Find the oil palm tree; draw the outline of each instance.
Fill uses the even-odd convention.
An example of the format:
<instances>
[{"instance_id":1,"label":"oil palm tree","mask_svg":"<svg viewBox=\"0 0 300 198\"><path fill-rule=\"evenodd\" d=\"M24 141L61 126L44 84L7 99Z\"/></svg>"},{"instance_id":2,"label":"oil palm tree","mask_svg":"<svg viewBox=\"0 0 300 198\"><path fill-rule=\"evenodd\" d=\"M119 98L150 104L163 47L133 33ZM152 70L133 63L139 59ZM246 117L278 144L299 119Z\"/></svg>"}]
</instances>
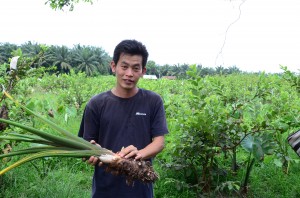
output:
<instances>
[{"instance_id":1,"label":"oil palm tree","mask_svg":"<svg viewBox=\"0 0 300 198\"><path fill-rule=\"evenodd\" d=\"M91 50L93 53L97 62L99 63L98 66L98 70L100 74L105 75L109 74L110 70L109 63L111 60L110 56L101 48L97 47L91 47Z\"/></svg>"},{"instance_id":2,"label":"oil palm tree","mask_svg":"<svg viewBox=\"0 0 300 198\"><path fill-rule=\"evenodd\" d=\"M92 76L98 73L99 73L98 70L99 63L96 56L93 52L91 48L92 47L76 45L74 50L73 57L73 59L76 65L76 69L79 71L81 71L85 72L88 76Z\"/></svg>"},{"instance_id":3,"label":"oil palm tree","mask_svg":"<svg viewBox=\"0 0 300 198\"><path fill-rule=\"evenodd\" d=\"M36 43L33 43L29 41L29 42L26 43L21 45L21 49L23 53L24 56L31 58L37 58L33 63L31 66L37 68L43 66L45 66L47 63L47 61L46 61L49 55L46 54L47 48L45 45L41 45Z\"/></svg>"},{"instance_id":4,"label":"oil palm tree","mask_svg":"<svg viewBox=\"0 0 300 198\"><path fill-rule=\"evenodd\" d=\"M13 51L17 49L17 45L12 44L8 43L1 43L0 46L0 64L2 64L8 62L9 58L10 58L13 56L11 55L12 51Z\"/></svg>"},{"instance_id":5,"label":"oil palm tree","mask_svg":"<svg viewBox=\"0 0 300 198\"><path fill-rule=\"evenodd\" d=\"M159 77L158 67L157 66L155 62L151 60L150 59L147 63L146 67L147 69L146 74L153 75L155 75Z\"/></svg>"},{"instance_id":6,"label":"oil palm tree","mask_svg":"<svg viewBox=\"0 0 300 198\"><path fill-rule=\"evenodd\" d=\"M59 71L63 73L67 73L72 69L71 62L71 54L69 48L68 48L65 46L59 47L61 46L52 46L49 51L49 59L52 63L53 66L57 66Z\"/></svg>"}]
</instances>

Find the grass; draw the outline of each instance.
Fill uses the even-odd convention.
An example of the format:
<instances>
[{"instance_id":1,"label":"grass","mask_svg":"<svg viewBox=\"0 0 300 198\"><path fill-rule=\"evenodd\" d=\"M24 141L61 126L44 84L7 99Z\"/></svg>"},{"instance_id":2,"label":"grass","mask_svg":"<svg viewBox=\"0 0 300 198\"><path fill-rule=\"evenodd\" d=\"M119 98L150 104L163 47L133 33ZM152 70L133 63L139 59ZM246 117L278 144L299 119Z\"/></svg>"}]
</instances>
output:
<instances>
[{"instance_id":1,"label":"grass","mask_svg":"<svg viewBox=\"0 0 300 198\"><path fill-rule=\"evenodd\" d=\"M290 173L286 174L282 171L280 167L276 167L273 163L269 163L262 167L256 167L253 171L251 178L251 184L249 194L251 197L274 198L272 197L281 198L296 198L300 197L299 184L299 177L300 173L299 164L292 164L290 168Z\"/></svg>"},{"instance_id":2,"label":"grass","mask_svg":"<svg viewBox=\"0 0 300 198\"><path fill-rule=\"evenodd\" d=\"M58 166L57 166L44 177L40 177L30 164L28 164L13 170L3 176L0 191L0 197L13 198L13 197L42 198L58 198L63 197L86 198L90 197L91 192L92 168L86 164L73 159L68 163L69 159L61 159ZM299 178L300 170L297 164L291 165L291 171L289 175L284 174L279 167L274 166L270 163L262 167L256 166L253 170L251 177L251 183L248 196L250 198L254 197L257 198L297 198L300 196L299 187ZM154 184L155 196L157 198L187 198L200 197L187 188L178 188L174 182L169 182L171 181L167 178L176 177L171 171L158 169L161 179Z\"/></svg>"},{"instance_id":3,"label":"grass","mask_svg":"<svg viewBox=\"0 0 300 198\"><path fill-rule=\"evenodd\" d=\"M0 180L0 197L32 197L36 198L43 197L51 198L70 197L79 197L86 198L90 197L92 183L93 167L81 161L81 159L63 158L48 158L41 160L37 160L14 169L3 176ZM297 198L300 196L299 187L299 177L300 173L299 164L291 164L288 176L284 173L280 167L275 166L272 160L267 160L269 161L263 164L256 163L250 176L250 183L248 197L263 198ZM160 176L160 178L154 185L155 198L195 198L201 196L196 194L195 191L189 188L181 177L180 173L172 171L162 167L158 158L154 165ZM235 179L241 181L245 170L240 169L236 178L227 178L230 180ZM229 193L227 196L213 195L204 197L238 197ZM22 145L18 145L20 148Z\"/></svg>"},{"instance_id":4,"label":"grass","mask_svg":"<svg viewBox=\"0 0 300 198\"><path fill-rule=\"evenodd\" d=\"M160 177L160 179L155 182L154 187L154 193L156 198L179 198L177 197L183 198L187 198L196 197L196 193L190 190L188 186L183 182L180 181L180 176L172 171L171 170L167 170L161 166L159 161L155 160L157 161L154 161L154 166L155 170L159 173Z\"/></svg>"},{"instance_id":5,"label":"grass","mask_svg":"<svg viewBox=\"0 0 300 198\"><path fill-rule=\"evenodd\" d=\"M72 197L77 198L90 197L91 191L91 176L92 172L90 170L87 175L87 173L80 171L76 171L72 170L69 166L63 166L62 168L50 171L48 173L45 177L40 177L32 167L30 164L24 166L16 169L4 175L3 182L1 188L0 197L23 197L42 198L49 197L53 198L58 197Z\"/></svg>"},{"instance_id":6,"label":"grass","mask_svg":"<svg viewBox=\"0 0 300 198\"><path fill-rule=\"evenodd\" d=\"M84 163L81 159L65 158L46 158L44 159L39 159L23 165L12 170L0 177L0 197L5 197L9 198L18 197L32 197L37 198L54 197L70 197L79 198L90 197L91 193L92 181L93 167ZM81 116L69 116L66 122L65 113L55 112L55 122L60 126L76 134L78 130L81 119ZM44 101L44 104L39 103L34 105L37 108L39 113L46 114L49 107L58 106L55 102L55 95L47 95L47 99L44 94L39 94L36 101ZM6 164L0 162L0 169L1 169L18 160L18 156L14 158ZM13 148L16 150L26 147L26 143L21 143ZM36 121L35 123L36 127L39 127L40 123ZM46 130L51 132L51 128ZM42 124L41 127L45 127Z\"/></svg>"}]
</instances>

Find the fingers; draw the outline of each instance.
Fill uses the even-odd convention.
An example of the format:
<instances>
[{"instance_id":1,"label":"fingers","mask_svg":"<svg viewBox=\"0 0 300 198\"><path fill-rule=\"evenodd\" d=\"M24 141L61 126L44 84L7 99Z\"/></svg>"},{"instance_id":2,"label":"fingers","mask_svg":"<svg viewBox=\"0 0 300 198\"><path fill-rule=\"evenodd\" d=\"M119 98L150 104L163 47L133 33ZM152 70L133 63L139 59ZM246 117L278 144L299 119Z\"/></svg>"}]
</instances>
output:
<instances>
[{"instance_id":1,"label":"fingers","mask_svg":"<svg viewBox=\"0 0 300 198\"><path fill-rule=\"evenodd\" d=\"M83 157L83 161L87 161L88 164L94 165L94 166L98 164L100 167L102 164L99 159L98 157L92 156L88 159L84 158ZM95 140L91 140L90 142L91 144L95 144L95 145L99 146L101 145L97 144Z\"/></svg>"},{"instance_id":2,"label":"fingers","mask_svg":"<svg viewBox=\"0 0 300 198\"><path fill-rule=\"evenodd\" d=\"M143 158L143 156L139 151L135 157L135 160L142 160Z\"/></svg>"},{"instance_id":3,"label":"fingers","mask_svg":"<svg viewBox=\"0 0 300 198\"><path fill-rule=\"evenodd\" d=\"M95 140L91 140L90 143L92 144L96 144Z\"/></svg>"},{"instance_id":4,"label":"fingers","mask_svg":"<svg viewBox=\"0 0 300 198\"><path fill-rule=\"evenodd\" d=\"M124 148L119 152L118 153L119 156L125 158L129 158L137 156L137 155L139 152L137 148L132 145L129 146L125 148Z\"/></svg>"},{"instance_id":5,"label":"fingers","mask_svg":"<svg viewBox=\"0 0 300 198\"><path fill-rule=\"evenodd\" d=\"M143 155L142 154L135 146L131 145L125 148L122 148L121 151L117 152L117 156L118 155L123 158L134 158L135 160L139 160L143 159ZM103 164L98 157L92 156L89 159L83 158L83 160L90 164L96 166L94 165L102 166ZM95 140L91 140L90 143L93 144L97 145L101 147L99 144L97 144Z\"/></svg>"},{"instance_id":6,"label":"fingers","mask_svg":"<svg viewBox=\"0 0 300 198\"><path fill-rule=\"evenodd\" d=\"M93 144L97 145L97 146L101 147L98 143L97 144L95 140L91 140L90 143Z\"/></svg>"},{"instance_id":7,"label":"fingers","mask_svg":"<svg viewBox=\"0 0 300 198\"><path fill-rule=\"evenodd\" d=\"M96 165L99 163L99 158L94 156L91 156L88 160L87 162L90 164L95 166Z\"/></svg>"},{"instance_id":8,"label":"fingers","mask_svg":"<svg viewBox=\"0 0 300 198\"><path fill-rule=\"evenodd\" d=\"M129 146L125 148L121 148L123 149L118 153L120 157L128 158L133 156L137 154L133 152L137 152L137 148L132 145Z\"/></svg>"},{"instance_id":9,"label":"fingers","mask_svg":"<svg viewBox=\"0 0 300 198\"><path fill-rule=\"evenodd\" d=\"M88 164L96 166L96 165L101 166L103 165L103 161L102 163L99 158L94 156L91 156L88 160L85 158L82 159L85 161L87 161Z\"/></svg>"}]
</instances>

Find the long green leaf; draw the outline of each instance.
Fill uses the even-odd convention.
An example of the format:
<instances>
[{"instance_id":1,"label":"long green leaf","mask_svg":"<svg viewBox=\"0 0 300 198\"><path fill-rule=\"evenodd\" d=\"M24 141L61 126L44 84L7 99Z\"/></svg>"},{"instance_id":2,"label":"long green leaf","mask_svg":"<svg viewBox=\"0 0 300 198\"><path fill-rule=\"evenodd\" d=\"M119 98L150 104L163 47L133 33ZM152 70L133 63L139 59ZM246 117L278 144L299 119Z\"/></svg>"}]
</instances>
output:
<instances>
[{"instance_id":1,"label":"long green leaf","mask_svg":"<svg viewBox=\"0 0 300 198\"><path fill-rule=\"evenodd\" d=\"M87 150L73 151L57 150L54 150L50 151L44 151L25 157L22 159L4 169L0 171L0 176L12 169L16 167L20 166L20 165L38 158L47 157L59 157L57 156L64 157L85 157L94 155L97 156L103 154L102 152L101 154L101 150Z\"/></svg>"},{"instance_id":2,"label":"long green leaf","mask_svg":"<svg viewBox=\"0 0 300 198\"><path fill-rule=\"evenodd\" d=\"M70 140L64 137L60 137L50 134L47 133L34 128L23 125L12 121L0 118L0 122L2 122L16 126L25 130L41 137L48 140L60 145L69 147L73 148L84 149L91 149L89 148L91 147L86 144L82 144L81 142L77 142L73 140ZM92 144L86 141L85 141L86 143L90 144Z\"/></svg>"},{"instance_id":3,"label":"long green leaf","mask_svg":"<svg viewBox=\"0 0 300 198\"><path fill-rule=\"evenodd\" d=\"M33 153L37 153L42 151L57 150L74 150L74 149L66 147L47 146L35 146L37 147L33 147L26 149L19 150L15 151L12 151L8 153L2 154L0 155L0 159L7 157L11 157L13 156L29 154Z\"/></svg>"},{"instance_id":4,"label":"long green leaf","mask_svg":"<svg viewBox=\"0 0 300 198\"><path fill-rule=\"evenodd\" d=\"M23 137L19 137L15 136L6 135L4 136L0 136L0 140L5 140L16 141L27 142L36 143L48 145L57 145L54 143L43 139L37 138L39 139L31 139Z\"/></svg>"},{"instance_id":5,"label":"long green leaf","mask_svg":"<svg viewBox=\"0 0 300 198\"><path fill-rule=\"evenodd\" d=\"M46 123L51 127L62 134L70 138L71 139L75 140L81 143L86 145L87 146L91 149L97 149L95 150L99 149L97 148L98 146L88 143L87 141L75 135L64 129L60 127L56 124L49 120L44 118L40 115L34 112L18 102L19 101L14 100L10 94L5 91L3 93L9 98L17 105L18 105L28 113L33 115L35 116L45 123Z\"/></svg>"},{"instance_id":6,"label":"long green leaf","mask_svg":"<svg viewBox=\"0 0 300 198\"><path fill-rule=\"evenodd\" d=\"M13 136L26 138L30 139L41 140L45 140L45 139L40 137L36 135L23 134L14 132L10 133L9 134Z\"/></svg>"}]
</instances>

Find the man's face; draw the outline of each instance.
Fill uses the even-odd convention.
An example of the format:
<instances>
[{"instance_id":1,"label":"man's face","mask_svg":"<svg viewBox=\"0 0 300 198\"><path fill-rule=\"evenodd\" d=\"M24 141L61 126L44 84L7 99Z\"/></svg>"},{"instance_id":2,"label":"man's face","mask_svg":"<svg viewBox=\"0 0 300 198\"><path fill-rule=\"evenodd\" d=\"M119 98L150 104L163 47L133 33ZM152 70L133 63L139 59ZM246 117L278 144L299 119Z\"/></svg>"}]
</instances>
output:
<instances>
[{"instance_id":1,"label":"man's face","mask_svg":"<svg viewBox=\"0 0 300 198\"><path fill-rule=\"evenodd\" d=\"M142 56L140 55L131 55L122 53L117 64L117 66L112 60L111 65L111 67L112 71L116 74L117 82L117 88L118 88L129 91L135 89L139 79L141 77L145 74L146 70L146 68L142 69Z\"/></svg>"}]
</instances>

